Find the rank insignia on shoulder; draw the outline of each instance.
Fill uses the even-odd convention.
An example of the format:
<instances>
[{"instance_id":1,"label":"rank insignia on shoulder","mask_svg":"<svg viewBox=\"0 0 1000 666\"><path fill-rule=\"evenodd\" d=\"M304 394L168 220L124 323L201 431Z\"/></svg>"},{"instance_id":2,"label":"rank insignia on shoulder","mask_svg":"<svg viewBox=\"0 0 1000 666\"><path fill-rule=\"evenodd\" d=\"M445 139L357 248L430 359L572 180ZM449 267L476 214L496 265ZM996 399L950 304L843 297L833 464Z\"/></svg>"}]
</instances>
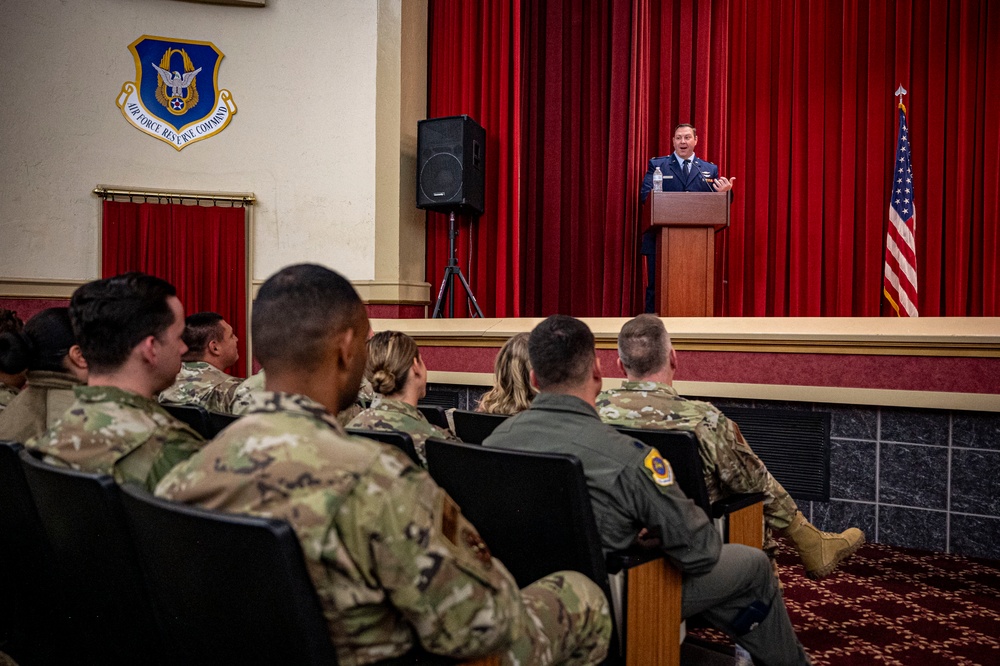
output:
<instances>
[{"instance_id":1,"label":"rank insignia on shoulder","mask_svg":"<svg viewBox=\"0 0 1000 666\"><path fill-rule=\"evenodd\" d=\"M674 476L672 470L668 461L662 457L656 449L651 449L644 460L644 465L652 474L654 482L658 485L667 486L674 484Z\"/></svg>"}]
</instances>

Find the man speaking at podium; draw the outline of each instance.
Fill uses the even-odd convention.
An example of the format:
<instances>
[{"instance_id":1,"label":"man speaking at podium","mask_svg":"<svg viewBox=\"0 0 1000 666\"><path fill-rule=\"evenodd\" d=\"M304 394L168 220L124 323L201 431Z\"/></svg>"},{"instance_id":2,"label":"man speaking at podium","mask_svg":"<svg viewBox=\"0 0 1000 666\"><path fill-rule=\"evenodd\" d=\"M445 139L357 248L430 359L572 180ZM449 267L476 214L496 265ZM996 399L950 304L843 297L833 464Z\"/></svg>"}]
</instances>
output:
<instances>
[{"instance_id":1,"label":"man speaking at podium","mask_svg":"<svg viewBox=\"0 0 1000 666\"><path fill-rule=\"evenodd\" d=\"M662 174L662 190L666 192L726 192L732 189L734 179L729 179L718 175L718 168L715 164L699 159L694 152L698 141L697 130L692 124L680 124L674 129L673 139L674 153L668 156L651 158L640 191L640 202L644 203L652 190L655 170L659 168ZM647 286L645 294L645 313L655 313L656 251L656 237L654 231L651 227L642 234L640 253L647 257Z\"/></svg>"}]
</instances>

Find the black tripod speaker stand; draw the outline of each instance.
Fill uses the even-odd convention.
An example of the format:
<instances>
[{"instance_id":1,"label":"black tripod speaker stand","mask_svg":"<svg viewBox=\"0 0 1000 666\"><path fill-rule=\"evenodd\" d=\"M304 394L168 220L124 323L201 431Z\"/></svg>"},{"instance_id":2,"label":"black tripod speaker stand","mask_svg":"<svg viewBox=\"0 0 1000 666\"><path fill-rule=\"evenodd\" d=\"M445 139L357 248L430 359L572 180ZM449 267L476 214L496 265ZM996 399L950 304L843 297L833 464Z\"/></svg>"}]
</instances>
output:
<instances>
[{"instance_id":1,"label":"black tripod speaker stand","mask_svg":"<svg viewBox=\"0 0 1000 666\"><path fill-rule=\"evenodd\" d=\"M449 299L449 318L454 318L454 279L458 278L475 311L475 315L483 319L483 314L469 285L458 264L456 252L456 239L458 235L454 211L449 212L449 259L439 290L438 295L431 318L441 318L446 294Z\"/></svg>"}]
</instances>

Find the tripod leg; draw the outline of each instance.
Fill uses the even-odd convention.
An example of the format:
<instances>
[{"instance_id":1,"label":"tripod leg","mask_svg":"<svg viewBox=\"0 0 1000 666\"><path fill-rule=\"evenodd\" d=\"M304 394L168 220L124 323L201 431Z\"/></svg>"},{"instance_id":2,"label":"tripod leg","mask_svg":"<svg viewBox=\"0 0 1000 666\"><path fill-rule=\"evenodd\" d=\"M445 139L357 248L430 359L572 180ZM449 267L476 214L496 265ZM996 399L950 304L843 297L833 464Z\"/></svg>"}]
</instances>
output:
<instances>
[{"instance_id":1,"label":"tripod leg","mask_svg":"<svg viewBox=\"0 0 1000 666\"><path fill-rule=\"evenodd\" d=\"M452 268L449 264L445 270L433 312L431 318L441 318L443 314L443 306L447 295L451 289L453 277Z\"/></svg>"},{"instance_id":2,"label":"tripod leg","mask_svg":"<svg viewBox=\"0 0 1000 666\"><path fill-rule=\"evenodd\" d=\"M483 318L484 316L472 291L465 277L460 268L457 268L457 273L463 287L468 297L471 301L479 318Z\"/></svg>"}]
</instances>

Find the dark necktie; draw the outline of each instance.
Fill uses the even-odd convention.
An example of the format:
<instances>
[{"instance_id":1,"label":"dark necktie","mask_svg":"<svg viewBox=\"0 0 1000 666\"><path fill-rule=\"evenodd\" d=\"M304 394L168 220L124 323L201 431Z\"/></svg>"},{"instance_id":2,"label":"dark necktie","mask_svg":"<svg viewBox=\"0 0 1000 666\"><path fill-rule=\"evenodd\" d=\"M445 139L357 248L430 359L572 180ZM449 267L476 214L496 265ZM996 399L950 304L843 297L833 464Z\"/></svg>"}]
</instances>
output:
<instances>
[{"instance_id":1,"label":"dark necktie","mask_svg":"<svg viewBox=\"0 0 1000 666\"><path fill-rule=\"evenodd\" d=\"M682 169L682 174L685 181L688 179L690 171L690 159L684 159Z\"/></svg>"}]
</instances>

